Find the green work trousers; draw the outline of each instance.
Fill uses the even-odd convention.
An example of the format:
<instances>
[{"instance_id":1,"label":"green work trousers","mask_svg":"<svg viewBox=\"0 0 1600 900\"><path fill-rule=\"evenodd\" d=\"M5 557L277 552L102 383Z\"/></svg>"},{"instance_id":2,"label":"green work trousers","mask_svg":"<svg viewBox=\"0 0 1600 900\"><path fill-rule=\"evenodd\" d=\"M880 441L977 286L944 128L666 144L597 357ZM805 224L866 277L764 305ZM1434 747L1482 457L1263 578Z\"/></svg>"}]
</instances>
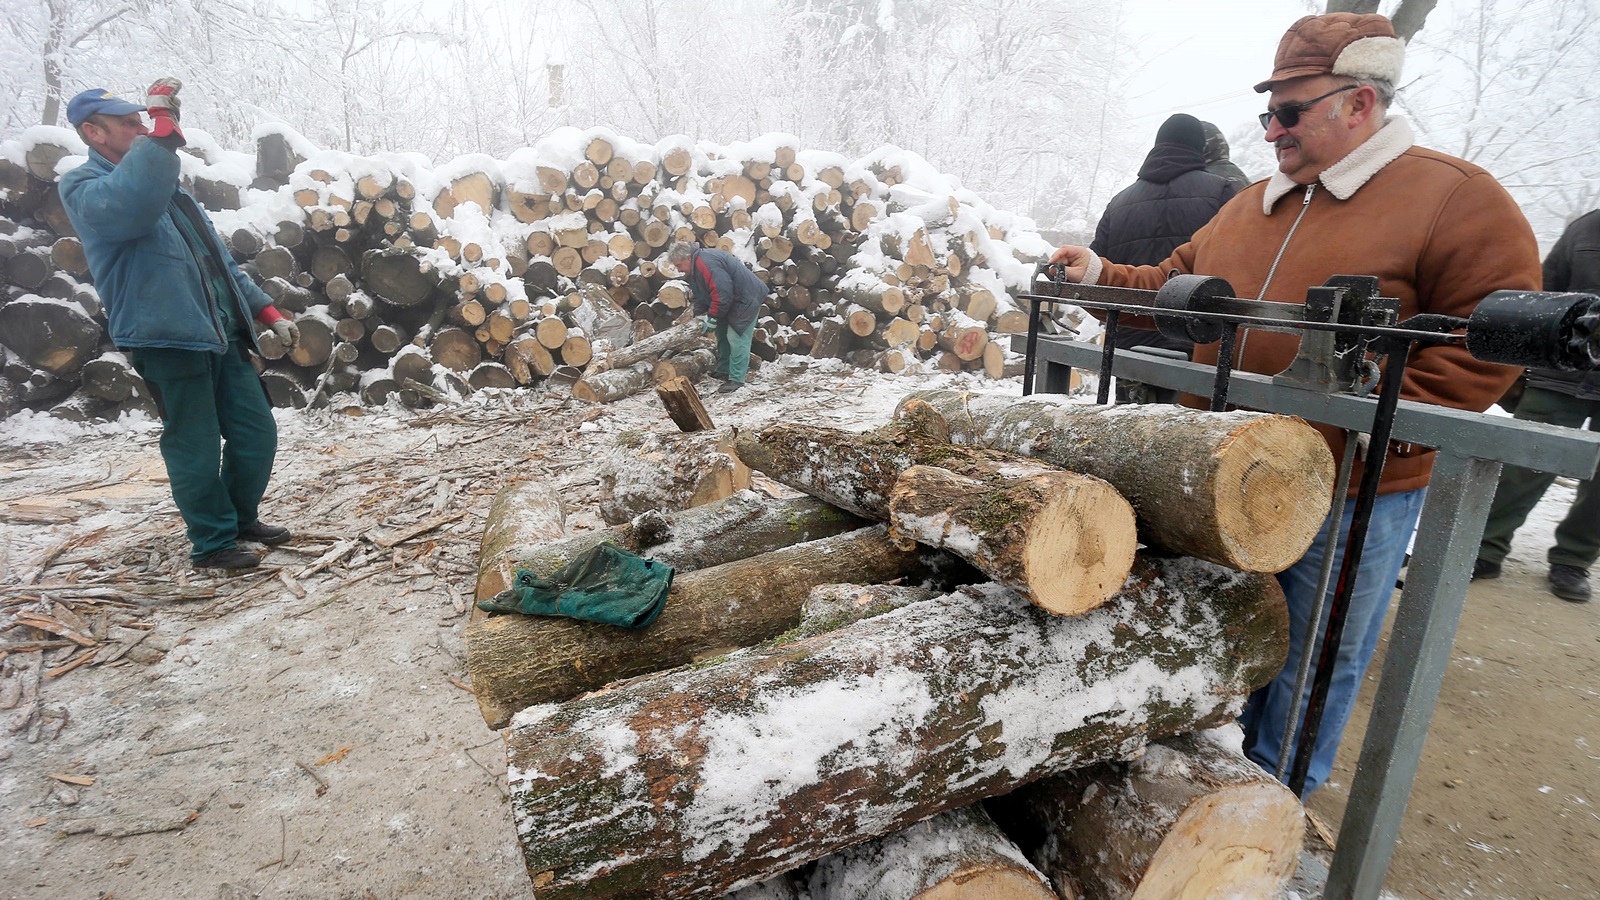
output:
<instances>
[{"instance_id":1,"label":"green work trousers","mask_svg":"<svg viewBox=\"0 0 1600 900\"><path fill-rule=\"evenodd\" d=\"M130 351L131 363L152 390L164 423L160 443L174 501L185 523L194 561L235 545L240 530L258 522L258 506L270 478L277 442L276 424L258 375L237 343L230 343L226 353L156 348L135 348Z\"/></svg>"},{"instance_id":2,"label":"green work trousers","mask_svg":"<svg viewBox=\"0 0 1600 900\"><path fill-rule=\"evenodd\" d=\"M1478 558L1494 563L1502 563L1510 551L1513 534L1521 526L1555 479L1554 475L1508 464L1503 468L1487 520ZM1600 489L1595 478L1579 483L1574 502L1554 533L1555 542L1546 557L1551 565L1565 565L1587 570L1600 556ZM1529 386L1517 406L1515 418L1575 428L1582 427L1587 419L1589 431L1600 431L1600 400L1581 399L1562 393Z\"/></svg>"},{"instance_id":3,"label":"green work trousers","mask_svg":"<svg viewBox=\"0 0 1600 900\"><path fill-rule=\"evenodd\" d=\"M717 342L717 356L713 377L723 380L742 383L746 380L755 325L752 323L745 333L741 334L726 322L718 321L715 330Z\"/></svg>"}]
</instances>

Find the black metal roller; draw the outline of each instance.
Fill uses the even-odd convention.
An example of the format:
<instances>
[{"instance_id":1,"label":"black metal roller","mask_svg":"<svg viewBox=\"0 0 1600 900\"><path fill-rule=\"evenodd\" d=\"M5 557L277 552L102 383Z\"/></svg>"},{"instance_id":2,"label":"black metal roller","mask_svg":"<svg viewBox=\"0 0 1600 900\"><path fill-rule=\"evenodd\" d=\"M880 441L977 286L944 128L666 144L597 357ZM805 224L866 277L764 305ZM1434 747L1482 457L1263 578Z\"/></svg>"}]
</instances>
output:
<instances>
[{"instance_id":1,"label":"black metal roller","mask_svg":"<svg viewBox=\"0 0 1600 900\"><path fill-rule=\"evenodd\" d=\"M1521 367L1563 370L1588 370L1600 367L1600 297L1588 294L1526 291L1497 291L1483 298L1470 318L1466 331L1466 348L1477 359Z\"/></svg>"},{"instance_id":2,"label":"black metal roller","mask_svg":"<svg viewBox=\"0 0 1600 900\"><path fill-rule=\"evenodd\" d=\"M1154 305L1163 309L1178 312L1203 309L1199 301L1214 297L1234 297L1233 289L1227 281L1219 277L1186 274L1172 276L1157 292ZM1221 339L1224 329L1224 323L1192 317L1166 316L1158 314L1154 317L1159 332L1172 339L1208 345Z\"/></svg>"}]
</instances>

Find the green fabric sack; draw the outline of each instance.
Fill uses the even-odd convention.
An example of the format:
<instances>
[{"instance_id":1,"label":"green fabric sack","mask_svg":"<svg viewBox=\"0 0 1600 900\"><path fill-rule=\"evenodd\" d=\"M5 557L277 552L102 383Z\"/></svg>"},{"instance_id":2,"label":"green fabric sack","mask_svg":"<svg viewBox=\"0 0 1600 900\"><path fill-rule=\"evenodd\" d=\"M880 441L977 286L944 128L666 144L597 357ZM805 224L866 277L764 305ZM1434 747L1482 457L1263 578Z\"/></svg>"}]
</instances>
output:
<instances>
[{"instance_id":1,"label":"green fabric sack","mask_svg":"<svg viewBox=\"0 0 1600 900\"><path fill-rule=\"evenodd\" d=\"M518 569L512 586L494 597L477 603L480 609L493 613L516 613L532 615L556 615L636 629L646 627L655 621L664 607L674 575L673 567L633 554L610 542L605 542L576 557L547 579L541 579L527 569Z\"/></svg>"}]
</instances>

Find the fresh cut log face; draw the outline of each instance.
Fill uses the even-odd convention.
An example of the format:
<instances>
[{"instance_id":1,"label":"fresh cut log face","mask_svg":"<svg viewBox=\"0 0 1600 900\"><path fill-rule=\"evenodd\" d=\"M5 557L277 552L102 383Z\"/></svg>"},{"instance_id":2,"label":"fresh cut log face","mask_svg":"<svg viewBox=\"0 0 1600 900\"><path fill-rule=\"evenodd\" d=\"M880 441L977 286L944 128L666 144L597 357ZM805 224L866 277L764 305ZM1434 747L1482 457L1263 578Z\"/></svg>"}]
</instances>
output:
<instances>
[{"instance_id":1,"label":"fresh cut log face","mask_svg":"<svg viewBox=\"0 0 1600 900\"><path fill-rule=\"evenodd\" d=\"M820 636L643 678L560 705L535 706L517 715L507 739L513 815L536 895L543 899L708 896L757 881L940 812L1004 793L1052 772L1134 755L1150 740L1231 720L1250 691L1280 669L1287 649L1287 619L1281 591L1271 577L1245 575L1189 560L1143 561L1116 600L1080 618L1054 617L993 585L910 605Z\"/></svg>"}]
</instances>

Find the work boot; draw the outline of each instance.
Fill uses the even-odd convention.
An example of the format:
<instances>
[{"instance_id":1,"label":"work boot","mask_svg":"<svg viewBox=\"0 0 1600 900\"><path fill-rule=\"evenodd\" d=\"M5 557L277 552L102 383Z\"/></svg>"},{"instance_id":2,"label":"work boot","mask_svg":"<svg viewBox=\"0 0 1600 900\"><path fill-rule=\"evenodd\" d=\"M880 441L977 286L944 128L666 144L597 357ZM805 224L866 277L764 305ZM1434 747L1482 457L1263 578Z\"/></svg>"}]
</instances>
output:
<instances>
[{"instance_id":1,"label":"work boot","mask_svg":"<svg viewBox=\"0 0 1600 900\"><path fill-rule=\"evenodd\" d=\"M260 556L255 553L236 548L226 548L212 553L193 562L194 568L239 569L255 568L260 562Z\"/></svg>"},{"instance_id":2,"label":"work boot","mask_svg":"<svg viewBox=\"0 0 1600 900\"><path fill-rule=\"evenodd\" d=\"M717 393L731 393L740 389L744 386L744 382L724 381L717 389Z\"/></svg>"},{"instance_id":3,"label":"work boot","mask_svg":"<svg viewBox=\"0 0 1600 900\"><path fill-rule=\"evenodd\" d=\"M1549 569L1548 580L1551 592L1562 599L1572 602L1588 602L1592 593L1588 571L1574 566L1558 564L1552 564Z\"/></svg>"},{"instance_id":4,"label":"work boot","mask_svg":"<svg viewBox=\"0 0 1600 900\"><path fill-rule=\"evenodd\" d=\"M1500 578L1502 571L1502 565L1479 557L1474 563L1471 580L1486 580Z\"/></svg>"},{"instance_id":5,"label":"work boot","mask_svg":"<svg viewBox=\"0 0 1600 900\"><path fill-rule=\"evenodd\" d=\"M292 536L288 528L268 524L259 521L239 531L237 538L266 545L273 546L288 542Z\"/></svg>"}]
</instances>

